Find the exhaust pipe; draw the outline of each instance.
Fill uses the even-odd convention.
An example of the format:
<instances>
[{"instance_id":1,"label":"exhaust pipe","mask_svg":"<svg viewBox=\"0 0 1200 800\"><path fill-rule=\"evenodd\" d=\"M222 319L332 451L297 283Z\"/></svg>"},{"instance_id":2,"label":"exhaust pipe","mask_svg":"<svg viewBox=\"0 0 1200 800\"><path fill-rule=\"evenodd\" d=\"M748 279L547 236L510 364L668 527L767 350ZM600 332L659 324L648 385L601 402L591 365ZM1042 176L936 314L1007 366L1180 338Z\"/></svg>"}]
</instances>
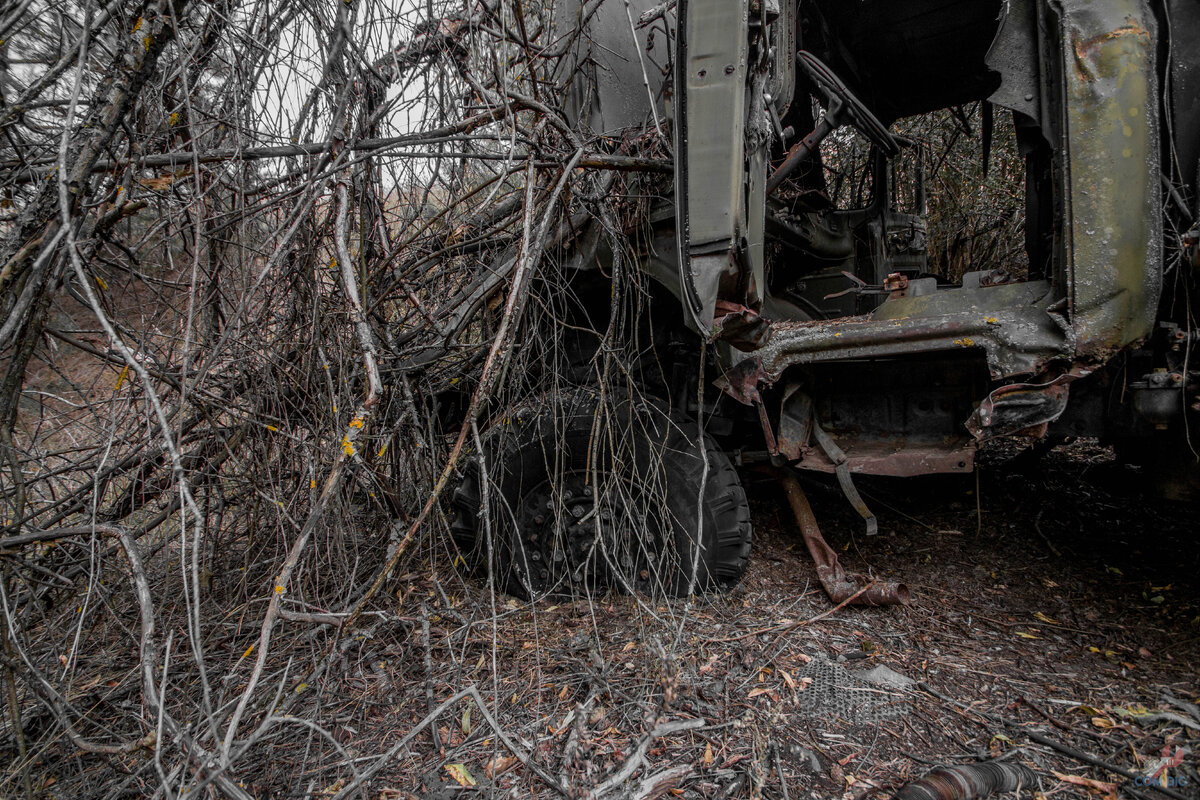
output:
<instances>
[{"instance_id":1,"label":"exhaust pipe","mask_svg":"<svg viewBox=\"0 0 1200 800\"><path fill-rule=\"evenodd\" d=\"M1036 777L1032 770L1022 765L995 762L953 767L942 767L932 771L919 780L904 785L896 794L893 800L976 800L997 792L1006 793L1036 785Z\"/></svg>"},{"instance_id":2,"label":"exhaust pipe","mask_svg":"<svg viewBox=\"0 0 1200 800\"><path fill-rule=\"evenodd\" d=\"M873 606L906 605L910 602L910 592L904 584L895 582L873 583L863 589L842 568L835 552L824 539L807 498L798 480L790 473L780 472L779 479L784 489L807 548L816 566L818 577L827 594L834 603L840 604L848 601L852 604Z\"/></svg>"}]
</instances>

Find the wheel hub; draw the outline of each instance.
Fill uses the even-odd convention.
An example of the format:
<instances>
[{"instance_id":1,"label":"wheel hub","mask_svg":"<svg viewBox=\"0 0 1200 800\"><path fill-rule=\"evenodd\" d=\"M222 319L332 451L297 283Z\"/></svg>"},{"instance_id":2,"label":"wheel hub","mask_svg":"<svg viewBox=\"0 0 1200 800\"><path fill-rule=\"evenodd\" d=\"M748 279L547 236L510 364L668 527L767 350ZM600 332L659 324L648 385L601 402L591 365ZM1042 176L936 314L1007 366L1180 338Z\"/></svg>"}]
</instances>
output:
<instances>
[{"instance_id":1,"label":"wheel hub","mask_svg":"<svg viewBox=\"0 0 1200 800\"><path fill-rule=\"evenodd\" d=\"M518 527L513 544L517 573L528 589L534 592L558 592L603 590L611 586L627 591L646 592L652 588L658 556L662 549L646 533L650 528L644 515L638 516L630 506L642 506L625 492L611 491L597 493L588 481L589 473L573 473L556 482L546 481L524 496L518 516Z\"/></svg>"}]
</instances>

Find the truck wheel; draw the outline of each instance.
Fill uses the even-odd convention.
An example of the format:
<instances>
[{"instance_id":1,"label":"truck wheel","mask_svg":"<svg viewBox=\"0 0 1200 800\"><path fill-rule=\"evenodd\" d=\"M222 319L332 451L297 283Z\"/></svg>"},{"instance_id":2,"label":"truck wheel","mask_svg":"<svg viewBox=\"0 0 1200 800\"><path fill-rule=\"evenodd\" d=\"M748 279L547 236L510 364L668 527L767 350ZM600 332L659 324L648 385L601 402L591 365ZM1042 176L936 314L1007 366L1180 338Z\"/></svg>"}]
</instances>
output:
<instances>
[{"instance_id":1,"label":"truck wheel","mask_svg":"<svg viewBox=\"0 0 1200 800\"><path fill-rule=\"evenodd\" d=\"M596 393L581 392L556 399L541 409L522 408L497 421L482 439L488 474L488 515L482 515L483 495L475 452L453 500L452 536L467 561L479 567L490 559L499 586L524 598L549 593L590 593L612 587L635 594L682 596L690 591L731 588L747 570L752 530L745 494L730 460L706 437L702 438L709 469L701 501L703 463L695 423L669 414L656 402L620 397L601 403Z\"/></svg>"}]
</instances>

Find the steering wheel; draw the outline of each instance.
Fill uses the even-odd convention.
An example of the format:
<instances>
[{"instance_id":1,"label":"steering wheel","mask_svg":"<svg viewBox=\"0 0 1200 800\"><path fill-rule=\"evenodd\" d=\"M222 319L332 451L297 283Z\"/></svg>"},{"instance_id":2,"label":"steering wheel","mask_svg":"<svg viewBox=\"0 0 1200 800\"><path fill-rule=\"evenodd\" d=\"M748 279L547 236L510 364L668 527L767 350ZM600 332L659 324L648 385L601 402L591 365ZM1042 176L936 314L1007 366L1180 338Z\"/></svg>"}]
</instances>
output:
<instances>
[{"instance_id":1,"label":"steering wheel","mask_svg":"<svg viewBox=\"0 0 1200 800\"><path fill-rule=\"evenodd\" d=\"M831 69L810 52L801 49L797 54L797 62L820 92L825 95L831 110L840 106L835 123L848 122L856 127L874 144L889 157L896 155L899 151L899 144L889 131L874 115L845 85Z\"/></svg>"}]
</instances>

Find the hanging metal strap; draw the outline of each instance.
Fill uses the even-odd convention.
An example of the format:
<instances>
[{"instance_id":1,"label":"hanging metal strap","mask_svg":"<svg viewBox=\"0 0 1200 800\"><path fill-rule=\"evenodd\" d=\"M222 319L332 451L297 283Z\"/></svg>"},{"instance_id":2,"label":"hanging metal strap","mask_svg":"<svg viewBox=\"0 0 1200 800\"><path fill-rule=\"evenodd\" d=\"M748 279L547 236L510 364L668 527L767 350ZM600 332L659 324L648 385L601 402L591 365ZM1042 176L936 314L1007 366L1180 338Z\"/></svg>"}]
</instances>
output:
<instances>
[{"instance_id":1,"label":"hanging metal strap","mask_svg":"<svg viewBox=\"0 0 1200 800\"><path fill-rule=\"evenodd\" d=\"M877 519L868 507L854 485L852 480L846 455L820 426L814 414L811 420L813 434L824 453L835 466L835 473L844 494L852 506L866 522L866 534L871 537L878 533Z\"/></svg>"}]
</instances>

